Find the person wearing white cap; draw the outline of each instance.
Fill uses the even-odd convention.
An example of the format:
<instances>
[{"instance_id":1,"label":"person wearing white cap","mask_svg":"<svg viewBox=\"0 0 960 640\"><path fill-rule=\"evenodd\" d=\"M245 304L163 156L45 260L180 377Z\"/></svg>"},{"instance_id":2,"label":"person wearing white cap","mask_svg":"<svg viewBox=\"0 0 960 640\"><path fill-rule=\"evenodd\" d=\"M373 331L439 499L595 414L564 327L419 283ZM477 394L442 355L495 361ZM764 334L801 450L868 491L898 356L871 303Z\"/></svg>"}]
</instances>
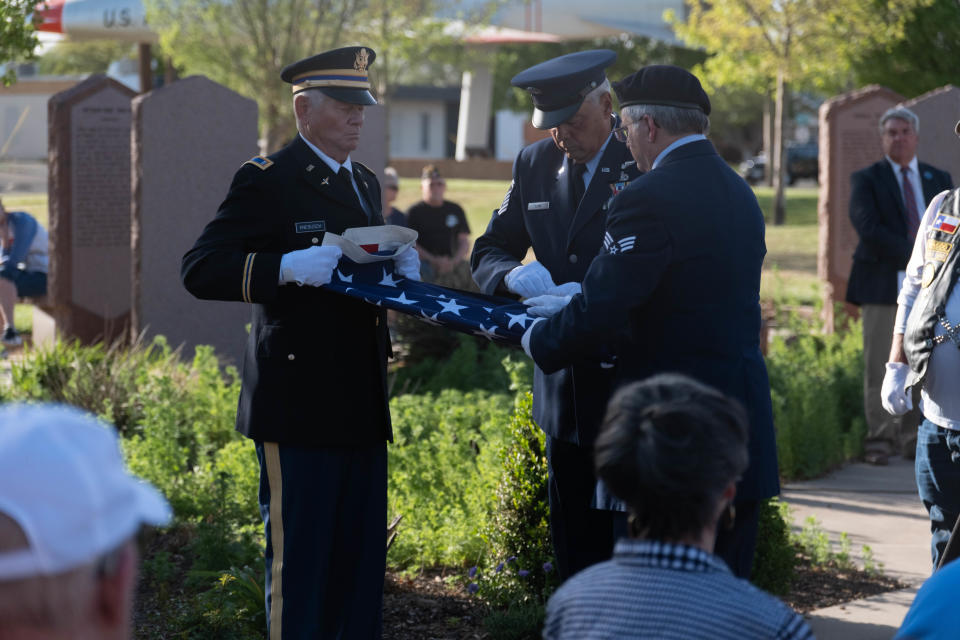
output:
<instances>
[{"instance_id":1,"label":"person wearing white cap","mask_svg":"<svg viewBox=\"0 0 960 640\"><path fill-rule=\"evenodd\" d=\"M114 430L89 415L68 407L52 405L9 405L0 409L0 637L4 640L67 638L109 640L131 637L131 615L137 565L135 537L142 525L164 526L172 519L169 504L155 488L126 472Z\"/></svg>"}]
</instances>

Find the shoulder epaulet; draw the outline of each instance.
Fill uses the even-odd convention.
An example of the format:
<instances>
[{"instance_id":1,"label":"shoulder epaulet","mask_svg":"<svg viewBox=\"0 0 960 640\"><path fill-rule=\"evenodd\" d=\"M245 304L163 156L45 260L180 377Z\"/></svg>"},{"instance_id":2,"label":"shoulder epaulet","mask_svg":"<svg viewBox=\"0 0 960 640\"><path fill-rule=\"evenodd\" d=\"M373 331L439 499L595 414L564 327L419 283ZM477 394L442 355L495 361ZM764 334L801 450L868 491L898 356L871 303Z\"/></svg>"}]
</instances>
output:
<instances>
[{"instance_id":1,"label":"shoulder epaulet","mask_svg":"<svg viewBox=\"0 0 960 640\"><path fill-rule=\"evenodd\" d=\"M368 167L362 163L358 161L352 160L352 164L357 166L361 168L367 172L368 173L375 176L376 174Z\"/></svg>"},{"instance_id":2,"label":"shoulder epaulet","mask_svg":"<svg viewBox=\"0 0 960 640\"><path fill-rule=\"evenodd\" d=\"M257 167L262 170L266 170L275 163L268 158L263 156L258 155L244 162L242 166L249 164Z\"/></svg>"}]
</instances>

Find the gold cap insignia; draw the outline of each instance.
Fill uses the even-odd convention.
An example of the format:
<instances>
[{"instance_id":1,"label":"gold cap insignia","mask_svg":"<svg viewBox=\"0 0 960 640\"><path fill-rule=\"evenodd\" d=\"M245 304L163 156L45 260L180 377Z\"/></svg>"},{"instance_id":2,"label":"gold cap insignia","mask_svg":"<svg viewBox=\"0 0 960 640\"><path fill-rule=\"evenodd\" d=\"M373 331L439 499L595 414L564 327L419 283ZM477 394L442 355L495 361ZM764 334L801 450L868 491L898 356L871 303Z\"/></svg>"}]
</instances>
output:
<instances>
[{"instance_id":1,"label":"gold cap insignia","mask_svg":"<svg viewBox=\"0 0 960 640\"><path fill-rule=\"evenodd\" d=\"M367 70L369 55L365 48L361 48L356 54L354 65L354 70L363 72Z\"/></svg>"}]
</instances>

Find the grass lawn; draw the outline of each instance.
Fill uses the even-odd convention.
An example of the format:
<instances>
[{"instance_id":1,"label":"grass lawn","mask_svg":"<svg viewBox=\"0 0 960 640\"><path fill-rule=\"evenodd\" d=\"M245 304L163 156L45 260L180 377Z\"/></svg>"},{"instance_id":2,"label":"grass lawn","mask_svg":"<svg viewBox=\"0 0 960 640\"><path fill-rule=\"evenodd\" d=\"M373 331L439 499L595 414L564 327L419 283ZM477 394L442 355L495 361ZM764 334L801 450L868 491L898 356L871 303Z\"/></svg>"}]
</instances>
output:
<instances>
[{"instance_id":1,"label":"grass lawn","mask_svg":"<svg viewBox=\"0 0 960 640\"><path fill-rule=\"evenodd\" d=\"M818 235L817 224L817 187L788 188L786 192L786 224L776 227L771 224L773 195L772 188L758 186L755 191L768 223L766 232L767 252L761 283L761 299L786 299L795 304L813 304L820 299L820 285L816 273ZM447 198L460 204L466 212L473 239L483 233L494 210L498 209L509 185L509 181L487 180L450 179L447 183ZM47 227L48 211L46 194L12 194L2 195L4 206L10 210L25 210ZM400 182L400 193L395 205L404 211L421 199L419 179L402 178ZM32 309L25 305L18 305L14 316L18 330L29 330L32 322Z\"/></svg>"}]
</instances>

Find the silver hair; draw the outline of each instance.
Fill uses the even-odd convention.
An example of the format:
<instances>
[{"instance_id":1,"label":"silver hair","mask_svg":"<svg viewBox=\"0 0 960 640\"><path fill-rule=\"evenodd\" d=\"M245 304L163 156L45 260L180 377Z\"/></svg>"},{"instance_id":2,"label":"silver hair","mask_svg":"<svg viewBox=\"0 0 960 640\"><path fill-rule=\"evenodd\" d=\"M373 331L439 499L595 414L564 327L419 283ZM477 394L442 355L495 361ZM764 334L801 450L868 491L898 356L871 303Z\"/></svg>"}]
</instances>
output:
<instances>
[{"instance_id":1,"label":"silver hair","mask_svg":"<svg viewBox=\"0 0 960 640\"><path fill-rule=\"evenodd\" d=\"M879 128L882 134L885 123L889 120L894 118L903 120L911 124L915 133L919 133L919 117L911 110L903 106L899 105L887 110L881 117L879 123Z\"/></svg>"},{"instance_id":2,"label":"silver hair","mask_svg":"<svg viewBox=\"0 0 960 640\"><path fill-rule=\"evenodd\" d=\"M631 121L637 121L644 115L648 115L652 118L656 125L672 135L687 134L700 134L707 135L709 131L709 117L699 109L685 108L663 105L634 104L623 108L622 114L629 117Z\"/></svg>"},{"instance_id":3,"label":"silver hair","mask_svg":"<svg viewBox=\"0 0 960 640\"><path fill-rule=\"evenodd\" d=\"M294 113L296 117L296 104L298 100L308 100L310 107L315 109L325 102L327 100L327 96L322 91L316 90L305 90L293 95ZM299 118L297 118L297 128L300 133L304 133Z\"/></svg>"},{"instance_id":4,"label":"silver hair","mask_svg":"<svg viewBox=\"0 0 960 640\"><path fill-rule=\"evenodd\" d=\"M595 104L600 104L603 96L610 93L611 89L611 85L609 79L605 78L603 82L587 94L584 99L585 101L589 101Z\"/></svg>"}]
</instances>

